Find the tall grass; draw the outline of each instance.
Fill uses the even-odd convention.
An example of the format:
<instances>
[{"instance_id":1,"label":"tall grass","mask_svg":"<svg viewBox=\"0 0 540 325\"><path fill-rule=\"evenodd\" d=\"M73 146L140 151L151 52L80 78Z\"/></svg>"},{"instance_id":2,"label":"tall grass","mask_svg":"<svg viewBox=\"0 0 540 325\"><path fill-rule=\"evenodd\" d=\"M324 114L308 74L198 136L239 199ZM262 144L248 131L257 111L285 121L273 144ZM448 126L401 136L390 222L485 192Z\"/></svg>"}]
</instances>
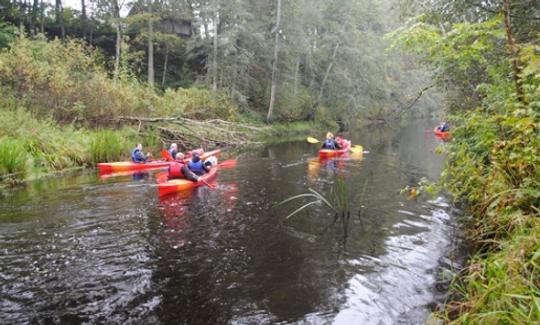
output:
<instances>
[{"instance_id":1,"label":"tall grass","mask_svg":"<svg viewBox=\"0 0 540 325\"><path fill-rule=\"evenodd\" d=\"M129 148L125 138L124 138L117 132L110 130L101 130L93 133L91 139L89 147L91 159L91 161L95 163L118 160L123 156L125 156L126 149Z\"/></svg>"},{"instance_id":2,"label":"tall grass","mask_svg":"<svg viewBox=\"0 0 540 325\"><path fill-rule=\"evenodd\" d=\"M0 138L0 177L3 178L7 176L14 178L22 178L26 176L27 170L28 154L25 147L24 141L15 139L4 136Z\"/></svg>"}]
</instances>

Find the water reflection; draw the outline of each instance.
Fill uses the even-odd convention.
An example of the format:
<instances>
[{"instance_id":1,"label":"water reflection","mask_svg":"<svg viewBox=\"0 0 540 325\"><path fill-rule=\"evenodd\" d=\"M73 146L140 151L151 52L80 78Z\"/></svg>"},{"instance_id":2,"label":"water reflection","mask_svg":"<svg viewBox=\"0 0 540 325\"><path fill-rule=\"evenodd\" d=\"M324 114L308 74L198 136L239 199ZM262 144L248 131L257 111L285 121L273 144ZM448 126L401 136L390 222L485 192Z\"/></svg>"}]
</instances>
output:
<instances>
[{"instance_id":1,"label":"water reflection","mask_svg":"<svg viewBox=\"0 0 540 325\"><path fill-rule=\"evenodd\" d=\"M201 187L159 199L155 184L162 174L126 175L101 179L93 173L33 183L30 187L10 192L0 202L0 293L0 319L7 323L180 323L184 324L309 323L423 323L438 296L435 291L436 269L450 245L452 220L446 200L421 197L412 202L398 193L400 189L425 177L435 180L441 171L442 158L432 153L437 143L434 137L424 137L425 125L419 124L399 128L371 127L350 134L354 143L362 144L369 153L359 157L349 156L319 162L317 148L300 141L258 148L241 153L236 169L220 170L215 189ZM287 197L306 192L310 187L324 194L330 193L338 175L344 178L350 198L350 213L341 218L322 206L315 206L286 221L282 220L295 207L274 205Z\"/></svg>"}]
</instances>

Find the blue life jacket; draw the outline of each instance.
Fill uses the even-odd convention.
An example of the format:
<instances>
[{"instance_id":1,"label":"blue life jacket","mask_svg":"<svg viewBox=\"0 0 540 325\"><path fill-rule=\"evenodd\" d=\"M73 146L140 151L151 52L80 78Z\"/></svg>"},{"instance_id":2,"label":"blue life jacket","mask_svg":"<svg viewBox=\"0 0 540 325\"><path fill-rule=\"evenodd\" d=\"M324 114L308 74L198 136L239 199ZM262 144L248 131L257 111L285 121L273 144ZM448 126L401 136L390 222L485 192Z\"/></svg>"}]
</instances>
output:
<instances>
[{"instance_id":1,"label":"blue life jacket","mask_svg":"<svg viewBox=\"0 0 540 325\"><path fill-rule=\"evenodd\" d=\"M336 149L335 146L334 140L330 139L326 139L323 144L323 148L328 149Z\"/></svg>"},{"instance_id":2,"label":"blue life jacket","mask_svg":"<svg viewBox=\"0 0 540 325\"><path fill-rule=\"evenodd\" d=\"M136 149L133 149L131 156L133 162L138 163L144 163L146 160L146 158L138 148L134 148Z\"/></svg>"},{"instance_id":3,"label":"blue life jacket","mask_svg":"<svg viewBox=\"0 0 540 325\"><path fill-rule=\"evenodd\" d=\"M449 127L448 123L443 123L442 127L440 129L441 132L445 132L449 131Z\"/></svg>"},{"instance_id":4,"label":"blue life jacket","mask_svg":"<svg viewBox=\"0 0 540 325\"><path fill-rule=\"evenodd\" d=\"M175 149L170 149L169 152L173 160L177 159L176 158L177 151L173 150Z\"/></svg>"},{"instance_id":5,"label":"blue life jacket","mask_svg":"<svg viewBox=\"0 0 540 325\"><path fill-rule=\"evenodd\" d=\"M198 162L194 162L190 160L188 164L188 168L193 172L198 175L201 175L205 173L204 166L203 168L203 163L200 159Z\"/></svg>"}]
</instances>

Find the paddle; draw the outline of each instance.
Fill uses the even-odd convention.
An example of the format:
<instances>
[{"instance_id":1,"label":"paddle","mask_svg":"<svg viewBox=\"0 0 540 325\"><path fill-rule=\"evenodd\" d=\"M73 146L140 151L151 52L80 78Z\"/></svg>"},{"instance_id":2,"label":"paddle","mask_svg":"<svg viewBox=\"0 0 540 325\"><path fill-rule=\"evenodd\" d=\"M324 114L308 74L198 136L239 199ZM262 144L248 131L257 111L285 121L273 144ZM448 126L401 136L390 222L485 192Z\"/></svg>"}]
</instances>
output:
<instances>
[{"instance_id":1,"label":"paddle","mask_svg":"<svg viewBox=\"0 0 540 325\"><path fill-rule=\"evenodd\" d=\"M321 142L317 139L312 137L307 137L306 141L312 144L316 144Z\"/></svg>"},{"instance_id":2,"label":"paddle","mask_svg":"<svg viewBox=\"0 0 540 325\"><path fill-rule=\"evenodd\" d=\"M165 149L162 149L161 152L162 157L167 161L172 161L174 160L169 151Z\"/></svg>"},{"instance_id":3,"label":"paddle","mask_svg":"<svg viewBox=\"0 0 540 325\"><path fill-rule=\"evenodd\" d=\"M236 167L237 160L235 159L231 159L222 162L217 165L221 168L227 169L234 168Z\"/></svg>"},{"instance_id":4,"label":"paddle","mask_svg":"<svg viewBox=\"0 0 540 325\"><path fill-rule=\"evenodd\" d=\"M210 184L205 180L203 178L199 178L199 180L209 187L210 189L214 189L215 187L215 186Z\"/></svg>"},{"instance_id":5,"label":"paddle","mask_svg":"<svg viewBox=\"0 0 540 325\"><path fill-rule=\"evenodd\" d=\"M362 153L363 151L363 147L360 145L354 145L356 146L352 146L349 150L354 153ZM306 140L308 143L315 144L320 143L322 142L317 139L312 137L307 137Z\"/></svg>"}]
</instances>

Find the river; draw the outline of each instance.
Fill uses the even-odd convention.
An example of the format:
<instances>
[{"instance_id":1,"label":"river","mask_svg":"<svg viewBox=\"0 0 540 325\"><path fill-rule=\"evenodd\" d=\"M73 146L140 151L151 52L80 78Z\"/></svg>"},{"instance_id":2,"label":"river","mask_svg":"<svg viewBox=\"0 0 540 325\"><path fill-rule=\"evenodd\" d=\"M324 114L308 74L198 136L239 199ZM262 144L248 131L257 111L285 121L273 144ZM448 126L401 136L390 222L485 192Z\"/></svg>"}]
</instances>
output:
<instances>
[{"instance_id":1,"label":"river","mask_svg":"<svg viewBox=\"0 0 540 325\"><path fill-rule=\"evenodd\" d=\"M215 188L200 188L159 199L157 194L155 173L102 178L95 171L32 182L25 187L11 190L0 198L0 319L2 323L86 323L235 324L302 323L369 324L424 323L436 304L444 299L446 285L439 275L452 264L448 258L455 247L457 211L446 196L421 195L413 200L399 193L402 187L415 184L423 177L437 181L443 166L443 157L433 152L439 141L428 131L433 123L421 122L402 127L372 126L348 134L354 143L362 144L368 153L320 162L317 158L317 147L304 142L281 143L240 152L236 168L219 170ZM349 197L350 218L333 223L334 215L326 206L314 205L288 219L284 217L310 200L299 200L276 206L281 200L313 189L329 197L338 177L343 178Z\"/></svg>"}]
</instances>

